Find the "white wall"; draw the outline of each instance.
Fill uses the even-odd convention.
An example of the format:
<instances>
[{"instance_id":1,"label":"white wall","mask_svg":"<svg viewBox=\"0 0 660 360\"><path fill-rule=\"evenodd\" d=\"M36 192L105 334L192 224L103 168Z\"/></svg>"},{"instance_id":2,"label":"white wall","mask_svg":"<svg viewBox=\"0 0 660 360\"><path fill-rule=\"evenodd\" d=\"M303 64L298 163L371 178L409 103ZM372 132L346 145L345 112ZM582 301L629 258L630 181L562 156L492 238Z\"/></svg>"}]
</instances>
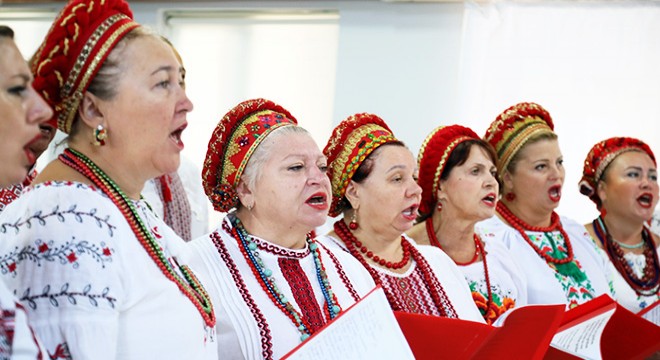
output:
<instances>
[{"instance_id":1,"label":"white wall","mask_svg":"<svg viewBox=\"0 0 660 360\"><path fill-rule=\"evenodd\" d=\"M582 222L590 220L595 214L594 206L576 191L582 161L588 148L596 141L608 136L632 135L647 141L656 152L660 152L660 132L655 124L660 118L660 74L655 69L660 59L660 2L559 1L510 3L503 1L484 4L469 3L397 3L378 1L224 1L197 3L131 3L137 21L162 28L161 14L164 9L210 8L219 9L330 9L339 11L339 34L332 126L355 112L373 112L385 119L398 137L405 141L415 153L426 134L437 125L459 123L468 125L481 134L500 111L520 101L535 101L546 107L554 117L561 147L567 160L567 177L560 212ZM494 40L513 42L505 49L520 62L508 68L490 67L485 62L502 55L488 45ZM596 22L558 23L568 15L581 15L585 20L598 15ZM541 11L532 23L521 21L517 11ZM612 32L612 27L637 20L637 26ZM553 68L535 66L538 58L554 62ZM193 111L190 119L215 123L222 114L206 119L195 119ZM204 154L187 154L200 166ZM577 62L565 49L578 51ZM475 76L475 71L486 71L486 77ZM205 69L188 68L190 74ZM216 100L196 98L197 103ZM616 86L619 82L627 84L623 89ZM502 34L510 34L508 39L501 40ZM475 13L484 18L475 20ZM571 71L577 65L581 71Z\"/></svg>"}]
</instances>

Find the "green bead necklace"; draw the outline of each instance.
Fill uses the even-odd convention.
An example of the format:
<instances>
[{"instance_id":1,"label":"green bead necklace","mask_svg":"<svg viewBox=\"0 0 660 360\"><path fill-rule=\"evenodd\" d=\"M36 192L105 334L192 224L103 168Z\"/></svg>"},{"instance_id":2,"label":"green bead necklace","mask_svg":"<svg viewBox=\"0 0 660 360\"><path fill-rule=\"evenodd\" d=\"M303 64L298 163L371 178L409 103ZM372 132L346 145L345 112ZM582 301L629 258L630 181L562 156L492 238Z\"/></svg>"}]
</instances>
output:
<instances>
[{"instance_id":1,"label":"green bead necklace","mask_svg":"<svg viewBox=\"0 0 660 360\"><path fill-rule=\"evenodd\" d=\"M59 156L59 160L88 178L94 185L103 191L119 209L143 247L165 276L176 284L184 295L189 298L200 313L207 327L215 327L216 320L211 301L206 291L189 267L185 265L178 265L183 278L174 269L163 253L154 237L140 217L134 204L111 178L93 162L83 154L75 150L68 148Z\"/></svg>"}]
</instances>

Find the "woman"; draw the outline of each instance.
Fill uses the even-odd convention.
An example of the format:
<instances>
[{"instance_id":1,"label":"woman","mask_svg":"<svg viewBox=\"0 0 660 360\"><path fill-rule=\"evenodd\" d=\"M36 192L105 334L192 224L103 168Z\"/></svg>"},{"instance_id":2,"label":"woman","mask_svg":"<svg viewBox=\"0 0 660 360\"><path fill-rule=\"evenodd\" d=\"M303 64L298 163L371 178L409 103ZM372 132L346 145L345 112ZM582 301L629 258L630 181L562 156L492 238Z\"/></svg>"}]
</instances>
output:
<instances>
[{"instance_id":1,"label":"woman","mask_svg":"<svg viewBox=\"0 0 660 360\"><path fill-rule=\"evenodd\" d=\"M49 121L39 124L40 133L38 139L29 143L27 150L32 154L29 156L35 160L31 165L28 165L28 173L22 180L7 187L0 187L0 212L2 212L7 206L21 195L24 188L30 185L36 177L38 173L36 169L36 161L47 148L54 137L56 132L56 124L53 118L52 121ZM44 102L41 98L40 102Z\"/></svg>"},{"instance_id":2,"label":"woman","mask_svg":"<svg viewBox=\"0 0 660 360\"><path fill-rule=\"evenodd\" d=\"M536 103L520 103L505 110L490 126L484 138L495 150L498 156L498 169L503 196L497 206L498 215L478 224L478 230L487 238L501 239L527 276L527 300L529 304L566 304L569 309L603 294L610 294L605 263L592 250L592 242L584 227L569 219L559 216L554 210L559 204L565 173L562 156L549 112Z\"/></svg>"},{"instance_id":3,"label":"woman","mask_svg":"<svg viewBox=\"0 0 660 360\"><path fill-rule=\"evenodd\" d=\"M407 234L419 244L430 245L443 249L459 267L468 282L474 300L486 322L490 325L507 310L526 303L526 283L523 272L514 262L503 245L495 239L483 239L474 231L475 223L494 216L498 195L496 156L492 147L470 129L459 125L440 126L430 133L422 144L418 158L419 168L418 184L423 188L419 212L418 222Z\"/></svg>"},{"instance_id":4,"label":"woman","mask_svg":"<svg viewBox=\"0 0 660 360\"><path fill-rule=\"evenodd\" d=\"M326 175L326 159L308 132L297 126L297 121L286 109L265 99L253 99L238 104L220 120L210 140L202 174L205 190L216 211L227 213L219 228L211 234L191 241L192 266L208 284L218 312L218 351L226 358L267 359L280 358L318 330L374 287L373 282L347 254L333 253L311 238L309 234L315 227L324 223L328 212L330 186Z\"/></svg>"},{"instance_id":5,"label":"woman","mask_svg":"<svg viewBox=\"0 0 660 360\"><path fill-rule=\"evenodd\" d=\"M657 179L657 166L654 154L648 145L637 139L626 137L615 137L601 141L593 146L584 161L583 176L579 184L580 192L592 199L601 215L585 226L599 248L606 251L598 251L605 257L614 279L613 283L616 300L631 311L638 312L647 306L660 299L660 270L658 254L660 238L652 233L645 223L652 217L655 206L658 202L659 191Z\"/></svg>"},{"instance_id":6,"label":"woman","mask_svg":"<svg viewBox=\"0 0 660 360\"><path fill-rule=\"evenodd\" d=\"M35 87L54 109L59 129L68 134L68 149L56 160L47 165L29 189L0 216L0 268L3 279L18 296L51 357L69 357L82 359L149 358L217 358L214 339L215 317L208 296L190 271L171 255L184 243L140 200L140 192L147 179L176 170L182 148L181 133L186 125L186 115L193 107L181 86L180 67L171 49L161 39L134 22L128 5L120 0L69 2L58 16L32 62Z\"/></svg>"},{"instance_id":7,"label":"woman","mask_svg":"<svg viewBox=\"0 0 660 360\"><path fill-rule=\"evenodd\" d=\"M199 169L186 156L181 156L179 168L174 172L151 179L145 183L142 195L156 214L163 219L170 228L186 242L208 233L208 201L203 189ZM170 46L182 69L182 80L185 89L185 68L181 56L172 43L165 37L160 37Z\"/></svg>"},{"instance_id":8,"label":"woman","mask_svg":"<svg viewBox=\"0 0 660 360\"><path fill-rule=\"evenodd\" d=\"M329 162L328 174L332 185L332 204L330 208L330 217L343 213L343 218L334 223L334 231L322 237L322 241L350 252L369 272L376 283L382 286L393 310L484 322L473 301L464 278L450 258L437 248L416 246L404 233L413 226L421 198L421 190L415 181L416 165L412 153L395 137L382 119L373 114L356 114L342 121L334 130L324 150Z\"/></svg>"},{"instance_id":9,"label":"woman","mask_svg":"<svg viewBox=\"0 0 660 360\"><path fill-rule=\"evenodd\" d=\"M0 25L0 187L6 187L23 181L36 158L29 148L41 138L39 125L52 117L52 110L31 86L32 76L24 59L13 40L14 33L10 27ZM45 355L28 324L25 309L17 303L11 291L0 280L0 358L25 359L38 359Z\"/></svg>"}]
</instances>

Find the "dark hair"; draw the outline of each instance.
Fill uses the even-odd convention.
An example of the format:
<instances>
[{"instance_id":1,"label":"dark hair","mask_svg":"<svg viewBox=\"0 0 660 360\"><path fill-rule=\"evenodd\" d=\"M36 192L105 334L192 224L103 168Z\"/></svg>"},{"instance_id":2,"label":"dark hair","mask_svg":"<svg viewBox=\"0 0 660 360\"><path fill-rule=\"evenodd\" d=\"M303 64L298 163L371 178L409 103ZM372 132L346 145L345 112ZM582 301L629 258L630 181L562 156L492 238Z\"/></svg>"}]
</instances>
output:
<instances>
[{"instance_id":1,"label":"dark hair","mask_svg":"<svg viewBox=\"0 0 660 360\"><path fill-rule=\"evenodd\" d=\"M370 153L362 162L355 172L351 179L357 183L361 183L371 174L376 158L375 154L377 150L385 146L391 145L396 146L407 147L402 141L396 140L398 141L389 142L381 145ZM345 196L344 196L338 204L338 208L344 210L353 208L350 203Z\"/></svg>"},{"instance_id":2,"label":"dark hair","mask_svg":"<svg viewBox=\"0 0 660 360\"><path fill-rule=\"evenodd\" d=\"M11 39L15 38L14 37L14 31L9 27L5 25L0 25L0 37L7 37Z\"/></svg>"},{"instance_id":3,"label":"dark hair","mask_svg":"<svg viewBox=\"0 0 660 360\"><path fill-rule=\"evenodd\" d=\"M493 164L497 165L497 156L491 145L487 142L481 139L470 139L458 144L448 157L440 177L440 181L447 180L452 169L455 167L463 165L468 159L472 146L477 146L484 150Z\"/></svg>"},{"instance_id":4,"label":"dark hair","mask_svg":"<svg viewBox=\"0 0 660 360\"><path fill-rule=\"evenodd\" d=\"M450 154L447 159L439 179L441 181L447 180L452 170L456 167L463 165L468 160L472 147L476 146L485 151L488 157L495 166L497 165L497 156L495 151L489 143L482 139L469 139L458 144ZM432 215L433 211L426 214L420 214L417 219L417 223L423 222ZM501 188L499 177L496 174L495 178L500 188Z\"/></svg>"}]
</instances>

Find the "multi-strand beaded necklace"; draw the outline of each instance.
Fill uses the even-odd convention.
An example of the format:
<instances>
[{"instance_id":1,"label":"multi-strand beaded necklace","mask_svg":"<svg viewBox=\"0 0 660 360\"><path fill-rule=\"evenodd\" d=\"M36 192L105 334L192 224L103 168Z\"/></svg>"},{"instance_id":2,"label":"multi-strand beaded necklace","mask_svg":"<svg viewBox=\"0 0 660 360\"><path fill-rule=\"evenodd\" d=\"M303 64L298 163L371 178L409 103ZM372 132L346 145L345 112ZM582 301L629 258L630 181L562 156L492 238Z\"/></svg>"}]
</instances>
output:
<instances>
[{"instance_id":1,"label":"multi-strand beaded necklace","mask_svg":"<svg viewBox=\"0 0 660 360\"><path fill-rule=\"evenodd\" d=\"M660 267L658 261L658 254L652 237L649 231L646 227L642 227L642 241L639 247L644 246L643 254L645 258L645 266L643 271L643 275L640 279L635 273L626 259L625 259L621 244L612 238L601 216L592 221L592 223L596 236L601 242L611 261L617 270L632 289L636 292L638 296L649 296L657 294L660 290ZM629 246L629 248L636 248L639 246Z\"/></svg>"},{"instance_id":2,"label":"multi-strand beaded necklace","mask_svg":"<svg viewBox=\"0 0 660 360\"><path fill-rule=\"evenodd\" d=\"M93 162L83 154L73 149L66 149L59 157L60 161L77 171L87 178L97 187L103 191L121 212L140 243L165 276L177 285L180 290L194 305L198 310L207 326L213 328L216 322L212 304L207 293L193 273L186 265L178 266L183 277L174 269L164 254L153 235L139 215L135 206L114 181Z\"/></svg>"},{"instance_id":3,"label":"multi-strand beaded necklace","mask_svg":"<svg viewBox=\"0 0 660 360\"><path fill-rule=\"evenodd\" d=\"M304 341L313 333L311 331L312 327L308 321L293 305L279 289L273 276L272 270L266 268L259 254L257 245L250 234L246 231L241 222L235 215L230 214L229 219L233 225L230 229L228 225L223 223L223 229L233 237L238 243L240 249L251 270L265 292L271 300L296 326L301 335L299 340ZM325 308L326 314L332 320L341 312L341 308L328 280L325 267L322 262L321 255L318 244L307 235L306 242L313 255L317 279L325 299Z\"/></svg>"},{"instance_id":4,"label":"multi-strand beaded necklace","mask_svg":"<svg viewBox=\"0 0 660 360\"><path fill-rule=\"evenodd\" d=\"M551 225L548 227L540 227L532 226L526 223L513 214L508 207L501 202L497 202L497 212L515 229L519 232L524 239L533 249L542 258L556 269L558 273L572 278L576 281L580 283L586 280L586 275L575 262L573 250L571 242L561 223L560 219L557 213L553 211L551 215ZM535 244L526 233L527 231L538 232L542 232L552 247L552 253L549 254L543 251ZM562 252L557 246L555 241L550 234L555 231L559 231L564 240L566 247L566 253Z\"/></svg>"},{"instance_id":5,"label":"multi-strand beaded necklace","mask_svg":"<svg viewBox=\"0 0 660 360\"><path fill-rule=\"evenodd\" d=\"M466 266L478 261L480 255L481 255L484 269L484 273L487 290L487 300L485 312L487 315L493 300L492 292L488 268L486 257L486 253L480 238L475 232L473 238L475 245L475 256L468 262L463 263L454 261L458 266ZM432 245L442 249L441 245L436 235L431 216L426 221L426 226L427 234Z\"/></svg>"},{"instance_id":6,"label":"multi-strand beaded necklace","mask_svg":"<svg viewBox=\"0 0 660 360\"><path fill-rule=\"evenodd\" d=\"M409 261L411 257L420 268L423 278L423 280L441 317L455 317L450 315L445 307L438 291L432 288L432 284L440 282L436 279L430 266L414 246L410 245L406 239L402 237L402 245L404 254L404 258L399 262L395 263L398 268L403 268ZM345 245L348 250L368 271L377 285L382 285L379 275L373 267L366 261L365 257L373 259L373 253L366 248L352 233L346 223L341 219L334 223L334 228L335 232ZM393 310L398 311L403 309L397 308L397 302L388 291L385 291L386 296ZM455 314L453 307L447 298L447 303L452 313ZM378 261L379 265L387 267L386 264L382 264ZM388 268L395 268L393 265Z\"/></svg>"}]
</instances>

